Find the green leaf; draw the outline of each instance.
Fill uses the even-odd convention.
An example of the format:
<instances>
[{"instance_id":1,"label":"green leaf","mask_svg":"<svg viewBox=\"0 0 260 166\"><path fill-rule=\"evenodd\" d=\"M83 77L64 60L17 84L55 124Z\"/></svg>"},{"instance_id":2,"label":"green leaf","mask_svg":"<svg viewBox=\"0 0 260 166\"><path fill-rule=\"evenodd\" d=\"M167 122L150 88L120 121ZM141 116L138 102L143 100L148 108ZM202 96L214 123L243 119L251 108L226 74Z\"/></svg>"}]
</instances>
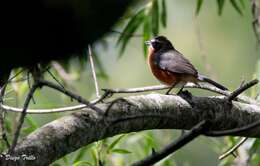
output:
<instances>
[{"instance_id":1,"label":"green leaf","mask_svg":"<svg viewBox=\"0 0 260 166\"><path fill-rule=\"evenodd\" d=\"M152 32L154 36L157 36L159 32L159 7L158 0L153 0L152 13Z\"/></svg>"},{"instance_id":2,"label":"green leaf","mask_svg":"<svg viewBox=\"0 0 260 166\"><path fill-rule=\"evenodd\" d=\"M110 144L107 150L108 153L112 151L112 150L119 142L125 135L122 135L120 136Z\"/></svg>"},{"instance_id":3,"label":"green leaf","mask_svg":"<svg viewBox=\"0 0 260 166\"><path fill-rule=\"evenodd\" d=\"M62 158L63 162L67 165L69 165L69 163L67 155Z\"/></svg>"},{"instance_id":4,"label":"green leaf","mask_svg":"<svg viewBox=\"0 0 260 166\"><path fill-rule=\"evenodd\" d=\"M10 119L11 118L6 118L5 121L5 125L4 123L6 130L7 133L12 133L13 129L12 124L13 124Z\"/></svg>"},{"instance_id":5,"label":"green leaf","mask_svg":"<svg viewBox=\"0 0 260 166\"><path fill-rule=\"evenodd\" d=\"M222 13L225 1L226 0L217 0L218 8L218 14L221 15Z\"/></svg>"},{"instance_id":6,"label":"green leaf","mask_svg":"<svg viewBox=\"0 0 260 166\"><path fill-rule=\"evenodd\" d=\"M35 120L30 116L26 116L26 121L31 127L32 128L35 130L35 129L39 128L39 126Z\"/></svg>"},{"instance_id":7,"label":"green leaf","mask_svg":"<svg viewBox=\"0 0 260 166\"><path fill-rule=\"evenodd\" d=\"M155 141L155 139L151 132L148 132L148 133L144 135L144 137L148 146L151 147L157 147L157 145Z\"/></svg>"},{"instance_id":8,"label":"green leaf","mask_svg":"<svg viewBox=\"0 0 260 166\"><path fill-rule=\"evenodd\" d=\"M38 128L39 127L37 123L36 124L36 120L35 122L31 116L27 116L25 119L26 123L30 126L26 128L23 128L23 133L28 134L32 132Z\"/></svg>"},{"instance_id":9,"label":"green leaf","mask_svg":"<svg viewBox=\"0 0 260 166\"><path fill-rule=\"evenodd\" d=\"M144 136L143 140L144 138L145 143L143 147L143 150L144 154L148 155L149 154L151 153L151 149L153 148L157 148L158 145L156 144L155 139L152 133L153 132L145 132L147 133L142 136Z\"/></svg>"},{"instance_id":10,"label":"green leaf","mask_svg":"<svg viewBox=\"0 0 260 166\"><path fill-rule=\"evenodd\" d=\"M125 49L126 45L130 39L130 38L137 29L141 23L142 23L145 16L144 11L145 13L145 9L140 10L130 21L129 21L119 38L117 42L117 45L121 44L121 46L119 58L121 57Z\"/></svg>"},{"instance_id":11,"label":"green leaf","mask_svg":"<svg viewBox=\"0 0 260 166\"><path fill-rule=\"evenodd\" d=\"M90 146L86 146L80 149L78 153L77 154L77 155L74 160L73 163L76 163L82 159L87 151L87 149L91 146L93 145L91 143Z\"/></svg>"},{"instance_id":12,"label":"green leaf","mask_svg":"<svg viewBox=\"0 0 260 166\"><path fill-rule=\"evenodd\" d=\"M204 0L197 0L197 6L196 11L196 15L198 15L200 11L203 1Z\"/></svg>"},{"instance_id":13,"label":"green leaf","mask_svg":"<svg viewBox=\"0 0 260 166\"><path fill-rule=\"evenodd\" d=\"M240 3L243 9L245 9L245 5L244 0L240 0Z\"/></svg>"},{"instance_id":14,"label":"green leaf","mask_svg":"<svg viewBox=\"0 0 260 166\"><path fill-rule=\"evenodd\" d=\"M92 164L90 162L86 161L77 161L79 162L75 162L72 166L92 166Z\"/></svg>"},{"instance_id":15,"label":"green leaf","mask_svg":"<svg viewBox=\"0 0 260 166\"><path fill-rule=\"evenodd\" d=\"M238 5L236 0L230 0L231 3L235 10L241 15L243 15L242 11Z\"/></svg>"},{"instance_id":16,"label":"green leaf","mask_svg":"<svg viewBox=\"0 0 260 166\"><path fill-rule=\"evenodd\" d=\"M254 138L250 141L252 141L250 149L249 153L250 152L252 154L256 152L260 147L260 139Z\"/></svg>"},{"instance_id":17,"label":"green leaf","mask_svg":"<svg viewBox=\"0 0 260 166\"><path fill-rule=\"evenodd\" d=\"M151 36L151 23L150 25L151 20L150 17L146 17L144 21L143 30L143 46L144 56L146 59L147 53L147 44L146 46L145 41L149 40Z\"/></svg>"},{"instance_id":18,"label":"green leaf","mask_svg":"<svg viewBox=\"0 0 260 166\"><path fill-rule=\"evenodd\" d=\"M132 153L132 152L125 149L113 149L112 151L113 153L126 154Z\"/></svg>"},{"instance_id":19,"label":"green leaf","mask_svg":"<svg viewBox=\"0 0 260 166\"><path fill-rule=\"evenodd\" d=\"M62 165L58 163L54 163L54 164L51 165L53 166L62 166Z\"/></svg>"},{"instance_id":20,"label":"green leaf","mask_svg":"<svg viewBox=\"0 0 260 166\"><path fill-rule=\"evenodd\" d=\"M94 161L95 165L98 165L99 157L98 158L98 153L96 148L92 148L91 153L92 157Z\"/></svg>"},{"instance_id":21,"label":"green leaf","mask_svg":"<svg viewBox=\"0 0 260 166\"><path fill-rule=\"evenodd\" d=\"M167 12L166 1L164 0L162 0L162 7L161 18L161 22L163 27L166 28L167 24Z\"/></svg>"},{"instance_id":22,"label":"green leaf","mask_svg":"<svg viewBox=\"0 0 260 166\"><path fill-rule=\"evenodd\" d=\"M19 86L19 90L17 92L18 97L21 98L28 90L29 89L28 84L27 82L25 82L21 83L21 85Z\"/></svg>"}]
</instances>

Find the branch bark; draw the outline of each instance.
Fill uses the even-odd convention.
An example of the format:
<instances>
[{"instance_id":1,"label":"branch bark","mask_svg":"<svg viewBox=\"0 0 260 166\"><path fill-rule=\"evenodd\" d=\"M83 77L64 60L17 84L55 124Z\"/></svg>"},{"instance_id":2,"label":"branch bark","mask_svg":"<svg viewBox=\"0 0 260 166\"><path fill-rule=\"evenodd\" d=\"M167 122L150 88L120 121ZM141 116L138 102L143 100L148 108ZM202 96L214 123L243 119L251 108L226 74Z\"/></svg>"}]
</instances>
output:
<instances>
[{"instance_id":1,"label":"branch bark","mask_svg":"<svg viewBox=\"0 0 260 166\"><path fill-rule=\"evenodd\" d=\"M200 97L182 98L178 96L170 95L151 94L147 95L143 95L128 97L123 100L119 100L111 107L106 116L89 109L84 109L80 112L73 113L56 120L45 125L29 135L20 142L16 147L13 153L14 156L31 155L35 156L35 160L20 160L15 162L10 160L5 164L10 165L14 165L18 163L21 165L47 165L67 154L76 150L81 147L101 139L119 134L151 129L183 129L188 130L201 121L205 119L210 121L209 130L213 131L225 130L242 127L252 123L260 119L260 106L246 104L238 102L229 102L223 97ZM249 131L237 134L244 137L255 137L260 138L260 127L256 127ZM105 112L108 107L109 103L95 105Z\"/></svg>"}]
</instances>

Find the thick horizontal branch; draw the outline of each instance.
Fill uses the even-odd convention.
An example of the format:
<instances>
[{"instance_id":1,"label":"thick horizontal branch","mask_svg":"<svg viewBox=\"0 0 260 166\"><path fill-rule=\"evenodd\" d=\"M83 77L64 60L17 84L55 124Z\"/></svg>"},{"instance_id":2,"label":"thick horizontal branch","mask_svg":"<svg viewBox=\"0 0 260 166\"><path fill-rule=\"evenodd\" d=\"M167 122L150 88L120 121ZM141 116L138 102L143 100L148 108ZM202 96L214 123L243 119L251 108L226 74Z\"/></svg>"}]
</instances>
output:
<instances>
[{"instance_id":1,"label":"thick horizontal branch","mask_svg":"<svg viewBox=\"0 0 260 166\"><path fill-rule=\"evenodd\" d=\"M150 86L135 88L128 88L108 89L102 89L111 94L118 93L137 93L153 91L163 90L171 88L171 86L161 85L153 85L155 86ZM87 106L83 104L79 104L79 105L63 107L58 108L44 109L27 109L27 114L46 114L62 112L66 112L80 110L86 107L88 107ZM195 88L207 90L212 92L226 96L230 96L232 92L221 90L213 86L206 84L201 84L197 85L192 83L188 83L183 87L186 88ZM250 104L260 105L260 103L255 100L243 95L239 95L237 98L238 101ZM19 108L6 105L0 104L0 107L4 110L8 112L22 112L23 108ZM96 99L90 102L91 104L95 104L99 102L105 98L107 96L101 96Z\"/></svg>"},{"instance_id":2,"label":"thick horizontal branch","mask_svg":"<svg viewBox=\"0 0 260 166\"><path fill-rule=\"evenodd\" d=\"M168 95L151 94L149 95L144 95L128 97L118 101L110 108L105 117L87 108L80 112L72 113L72 114L61 118L47 124L32 133L17 145L13 155L34 155L37 159L32 161L24 160L20 161L22 165L47 165L67 154L76 150L81 147L101 139L119 134L151 129L183 129L188 130L201 121L205 119L210 121L209 130L216 131L232 129L242 127L252 123L260 119L260 107L256 105L251 105L233 101L232 103L228 102L224 97L192 97L188 99L184 99L178 96ZM236 135L247 137L256 137L260 138L260 127L256 127L249 131L237 134ZM109 104L98 104L96 106L105 111ZM14 165L13 161L8 161L10 165Z\"/></svg>"}]
</instances>

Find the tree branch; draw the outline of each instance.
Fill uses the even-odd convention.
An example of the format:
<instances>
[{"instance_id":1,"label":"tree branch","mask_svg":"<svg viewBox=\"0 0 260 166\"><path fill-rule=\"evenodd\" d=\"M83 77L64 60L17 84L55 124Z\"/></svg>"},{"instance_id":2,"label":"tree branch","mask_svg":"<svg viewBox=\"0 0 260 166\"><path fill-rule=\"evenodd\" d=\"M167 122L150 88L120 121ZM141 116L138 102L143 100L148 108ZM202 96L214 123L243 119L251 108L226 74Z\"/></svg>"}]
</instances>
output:
<instances>
[{"instance_id":1,"label":"tree branch","mask_svg":"<svg viewBox=\"0 0 260 166\"><path fill-rule=\"evenodd\" d=\"M139 161L133 164L132 166L149 166L156 163L169 155L173 153L185 145L190 142L201 134L202 134L202 132L206 130L206 121L202 121L191 129L192 130L186 133L185 133L181 136L175 141L166 146L164 149L158 152L155 152L151 155L142 160Z\"/></svg>"},{"instance_id":2,"label":"tree branch","mask_svg":"<svg viewBox=\"0 0 260 166\"><path fill-rule=\"evenodd\" d=\"M231 154L233 154L245 141L249 138L245 137L243 138L234 146L229 149L223 154L221 156L220 155L218 159L221 160L225 159L227 157Z\"/></svg>"},{"instance_id":3,"label":"tree branch","mask_svg":"<svg viewBox=\"0 0 260 166\"><path fill-rule=\"evenodd\" d=\"M13 154L18 156L23 154L30 155L34 155L36 159L32 161L24 160L19 161L21 165L47 165L67 154L73 152L81 147L101 139L123 133L152 129L182 129L189 130L198 123L203 120L209 120L211 125L208 130L212 131L222 131L242 127L253 123L260 119L260 107L256 105L252 105L241 103L234 101L230 103L223 97L193 97L185 100L179 96L169 95L149 94L151 95L144 95L128 97L115 103L110 109L109 113L105 117L93 110L87 108L80 112L74 113L56 120L45 125L29 135L16 146ZM260 127L258 126L249 131L234 134L245 137L256 137L260 138ZM105 111L110 104L97 104L96 106ZM8 165L15 165L14 161L6 161Z\"/></svg>"},{"instance_id":4,"label":"tree branch","mask_svg":"<svg viewBox=\"0 0 260 166\"><path fill-rule=\"evenodd\" d=\"M102 89L106 92L103 95L92 101L90 103L94 105L102 101L106 98L115 93L134 93L147 92L152 91L169 89L171 87L164 85L157 85L153 86L150 86L134 88L129 88L109 89ZM58 108L44 109L29 109L27 110L27 114L45 114L61 112L65 112L78 110L82 109L86 107L86 105L82 104L78 105ZM187 83L184 88L197 88L206 90L220 94L226 96L230 96L232 92L226 91L224 91L209 85L205 84L196 85L192 83ZM250 104L260 105L260 103L255 100L243 95L239 95L237 98L238 101ZM0 104L0 107L4 110L8 112L22 112L22 108L11 107L11 106Z\"/></svg>"},{"instance_id":5,"label":"tree branch","mask_svg":"<svg viewBox=\"0 0 260 166\"><path fill-rule=\"evenodd\" d=\"M13 139L11 147L9 149L8 153L12 153L17 143L23 123L26 115L26 111L29 105L31 98L32 100L33 95L37 88L39 88L39 84L37 83L35 83L30 90L26 98L23 109L22 113L19 118L18 124L14 134L14 139Z\"/></svg>"},{"instance_id":6,"label":"tree branch","mask_svg":"<svg viewBox=\"0 0 260 166\"><path fill-rule=\"evenodd\" d=\"M230 95L227 99L228 101L232 101L233 100L244 91L255 85L260 81L256 79L255 79L251 81L245 84L244 84L239 88L230 94Z\"/></svg>"}]
</instances>

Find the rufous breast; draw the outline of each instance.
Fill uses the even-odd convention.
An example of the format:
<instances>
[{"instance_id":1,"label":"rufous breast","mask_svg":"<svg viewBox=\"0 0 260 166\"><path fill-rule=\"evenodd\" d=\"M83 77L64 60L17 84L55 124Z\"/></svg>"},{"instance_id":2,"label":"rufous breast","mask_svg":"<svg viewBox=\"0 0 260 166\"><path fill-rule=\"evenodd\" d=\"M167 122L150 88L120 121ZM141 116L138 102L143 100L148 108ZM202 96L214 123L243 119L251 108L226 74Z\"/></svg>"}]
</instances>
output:
<instances>
[{"instance_id":1,"label":"rufous breast","mask_svg":"<svg viewBox=\"0 0 260 166\"><path fill-rule=\"evenodd\" d=\"M170 86L178 83L179 81L178 76L179 78L179 76L172 73L168 71L160 69L158 65L156 63L155 58L156 54L154 53L154 49L151 47L149 47L148 54L148 64L150 68L151 71L156 78L162 83L167 85L171 85Z\"/></svg>"}]
</instances>

